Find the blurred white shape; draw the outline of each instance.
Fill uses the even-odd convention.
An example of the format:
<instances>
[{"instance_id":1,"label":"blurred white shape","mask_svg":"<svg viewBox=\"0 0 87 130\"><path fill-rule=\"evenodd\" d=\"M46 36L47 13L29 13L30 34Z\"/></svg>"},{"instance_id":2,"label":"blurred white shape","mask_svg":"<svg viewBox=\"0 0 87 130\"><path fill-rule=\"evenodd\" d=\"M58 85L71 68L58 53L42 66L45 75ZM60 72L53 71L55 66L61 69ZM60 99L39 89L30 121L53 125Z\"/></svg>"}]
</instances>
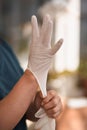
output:
<instances>
[{"instance_id":1,"label":"blurred white shape","mask_svg":"<svg viewBox=\"0 0 87 130\"><path fill-rule=\"evenodd\" d=\"M71 0L69 4L67 6L67 12L66 12L63 14L62 15L58 13L59 14L55 16L55 43L58 39L58 37L60 38L61 36L64 40L64 43L62 47L58 53L57 55L56 53L55 61L54 65L56 70L59 72L61 72L65 70L72 71L78 70L77 69L79 65L79 56L80 58L79 54L80 46L79 40L80 42L80 0Z\"/></svg>"},{"instance_id":2,"label":"blurred white shape","mask_svg":"<svg viewBox=\"0 0 87 130\"><path fill-rule=\"evenodd\" d=\"M73 108L78 108L87 107L87 98L72 98L68 100L67 103L68 107Z\"/></svg>"},{"instance_id":3,"label":"blurred white shape","mask_svg":"<svg viewBox=\"0 0 87 130\"><path fill-rule=\"evenodd\" d=\"M41 7L38 11L38 14L39 12L40 16L44 16L47 12L49 14L54 18L56 13L59 13L60 11L63 12L66 10L67 2L67 0L52 0L49 2L47 2L42 6Z\"/></svg>"},{"instance_id":4,"label":"blurred white shape","mask_svg":"<svg viewBox=\"0 0 87 130\"><path fill-rule=\"evenodd\" d=\"M26 120L26 124L28 128L29 127L34 123L28 120Z\"/></svg>"}]
</instances>

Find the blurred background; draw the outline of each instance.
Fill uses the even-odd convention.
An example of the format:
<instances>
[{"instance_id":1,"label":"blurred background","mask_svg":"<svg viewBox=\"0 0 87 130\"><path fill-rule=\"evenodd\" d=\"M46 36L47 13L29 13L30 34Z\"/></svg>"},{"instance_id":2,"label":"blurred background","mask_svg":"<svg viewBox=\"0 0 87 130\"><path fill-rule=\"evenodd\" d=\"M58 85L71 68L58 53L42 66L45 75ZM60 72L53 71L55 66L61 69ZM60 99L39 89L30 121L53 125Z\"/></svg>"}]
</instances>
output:
<instances>
[{"instance_id":1,"label":"blurred background","mask_svg":"<svg viewBox=\"0 0 87 130\"><path fill-rule=\"evenodd\" d=\"M50 89L55 89L62 98L64 106L64 111L61 115L56 121L57 121L57 125L56 130L87 130L87 1L85 0L0 0L0 36L4 39L10 44L14 51L21 65L24 70L26 69L29 50L28 50L31 37L31 25L30 21L33 14L37 16L38 20L39 26L41 26L43 18L46 13L50 14L53 20L53 25L54 27L52 39L52 46L54 45L57 40L59 40L59 38L63 38L64 42L61 48L54 58L49 72L48 77L47 88ZM34 130L33 125L35 124L34 123L27 121L26 122L29 129L30 130Z\"/></svg>"}]
</instances>

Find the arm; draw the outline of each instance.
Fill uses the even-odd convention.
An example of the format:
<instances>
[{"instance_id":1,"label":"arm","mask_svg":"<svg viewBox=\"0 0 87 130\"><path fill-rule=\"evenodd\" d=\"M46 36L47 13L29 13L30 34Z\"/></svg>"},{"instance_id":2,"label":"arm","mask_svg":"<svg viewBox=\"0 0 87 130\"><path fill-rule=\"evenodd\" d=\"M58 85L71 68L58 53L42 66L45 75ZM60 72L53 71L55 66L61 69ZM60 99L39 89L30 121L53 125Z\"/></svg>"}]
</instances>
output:
<instances>
[{"instance_id":1,"label":"arm","mask_svg":"<svg viewBox=\"0 0 87 130\"><path fill-rule=\"evenodd\" d=\"M33 99L34 95L35 96L38 84L37 84L36 80L32 74L29 70L26 70L23 75L17 83L13 88L11 92L3 99L0 102L0 129L5 130L9 130L14 128L23 116L28 108L28 107L31 103Z\"/></svg>"},{"instance_id":2,"label":"arm","mask_svg":"<svg viewBox=\"0 0 87 130\"><path fill-rule=\"evenodd\" d=\"M35 96L34 100L33 101L30 105L26 113L26 118L32 121L37 121L39 119L35 117L35 114L39 109L41 105L42 100L41 93L42 92L38 91Z\"/></svg>"}]
</instances>

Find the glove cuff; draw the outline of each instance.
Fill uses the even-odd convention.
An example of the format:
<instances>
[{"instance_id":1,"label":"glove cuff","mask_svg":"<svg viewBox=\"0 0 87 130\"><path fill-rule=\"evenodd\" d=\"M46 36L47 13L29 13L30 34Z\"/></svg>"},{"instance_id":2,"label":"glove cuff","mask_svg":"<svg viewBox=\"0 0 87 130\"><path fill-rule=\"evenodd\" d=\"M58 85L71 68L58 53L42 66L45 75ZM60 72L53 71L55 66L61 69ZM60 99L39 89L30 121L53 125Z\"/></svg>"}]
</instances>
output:
<instances>
[{"instance_id":1,"label":"glove cuff","mask_svg":"<svg viewBox=\"0 0 87 130\"><path fill-rule=\"evenodd\" d=\"M38 83L38 85L42 93L43 97L46 97L47 96L46 87L46 83L47 75L46 74L42 74L42 75L37 72L38 73L33 72L29 67L27 68L30 72L31 70L31 72L34 76L36 79Z\"/></svg>"}]
</instances>

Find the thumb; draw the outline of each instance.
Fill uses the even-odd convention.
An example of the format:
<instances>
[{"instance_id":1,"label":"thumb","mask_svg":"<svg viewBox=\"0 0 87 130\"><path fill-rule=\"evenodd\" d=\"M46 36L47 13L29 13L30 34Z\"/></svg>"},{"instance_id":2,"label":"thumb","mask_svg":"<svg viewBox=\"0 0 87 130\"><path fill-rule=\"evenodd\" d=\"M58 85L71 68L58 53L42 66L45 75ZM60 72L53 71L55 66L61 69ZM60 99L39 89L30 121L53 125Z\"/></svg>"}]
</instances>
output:
<instances>
[{"instance_id":1,"label":"thumb","mask_svg":"<svg viewBox=\"0 0 87 130\"><path fill-rule=\"evenodd\" d=\"M63 39L60 39L53 47L51 50L51 54L54 55L60 48L63 42Z\"/></svg>"}]
</instances>

